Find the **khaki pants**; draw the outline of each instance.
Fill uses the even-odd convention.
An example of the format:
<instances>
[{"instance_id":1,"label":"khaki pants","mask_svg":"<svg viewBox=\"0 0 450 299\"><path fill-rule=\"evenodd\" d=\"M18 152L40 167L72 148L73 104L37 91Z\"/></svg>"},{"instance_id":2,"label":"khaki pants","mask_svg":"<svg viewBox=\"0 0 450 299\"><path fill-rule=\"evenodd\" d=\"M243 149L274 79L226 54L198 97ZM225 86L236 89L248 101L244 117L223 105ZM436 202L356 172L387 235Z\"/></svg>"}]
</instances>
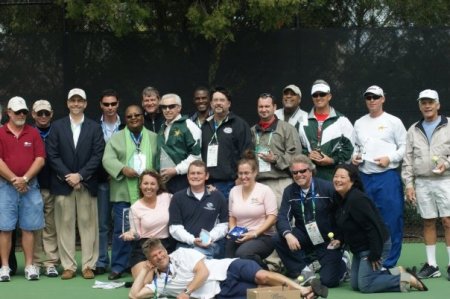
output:
<instances>
[{"instance_id":1,"label":"khaki pants","mask_svg":"<svg viewBox=\"0 0 450 299\"><path fill-rule=\"evenodd\" d=\"M60 195L55 196L55 220L57 235L59 255L61 260L61 264L64 270L69 270L76 271L77 267L77 263L75 258L76 250L75 246L76 238L76 225L78 225L78 229L81 241L82 266L82 270L88 268L95 269L95 265L98 258L99 252L98 218L97 205L97 198L91 196L86 188L81 187L81 189L72 191L70 195L66 196Z\"/></svg>"},{"instance_id":2,"label":"khaki pants","mask_svg":"<svg viewBox=\"0 0 450 299\"><path fill-rule=\"evenodd\" d=\"M285 188L293 182L293 178L282 178L278 179L272 179L260 180L260 183L264 184L270 187L274 193L276 197L277 201L277 205L279 209L280 207L283 193Z\"/></svg>"},{"instance_id":3,"label":"khaki pants","mask_svg":"<svg viewBox=\"0 0 450 299\"><path fill-rule=\"evenodd\" d=\"M43 230L34 231L34 250L33 261L35 265L47 267L51 266L55 266L59 264L59 258L57 242L55 222L54 207L54 196L50 194L49 189L41 189L41 195L43 200L44 206L44 212L45 226Z\"/></svg>"}]
</instances>

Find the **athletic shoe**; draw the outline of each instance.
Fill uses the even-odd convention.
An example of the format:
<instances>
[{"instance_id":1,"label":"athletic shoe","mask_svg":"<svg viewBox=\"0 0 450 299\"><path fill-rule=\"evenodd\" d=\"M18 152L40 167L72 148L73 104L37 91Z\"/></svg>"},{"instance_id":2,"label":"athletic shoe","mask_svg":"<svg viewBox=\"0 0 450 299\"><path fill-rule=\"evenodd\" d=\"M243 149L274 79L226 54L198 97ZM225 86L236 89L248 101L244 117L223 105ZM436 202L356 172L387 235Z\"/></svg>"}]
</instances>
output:
<instances>
[{"instance_id":1,"label":"athletic shoe","mask_svg":"<svg viewBox=\"0 0 450 299\"><path fill-rule=\"evenodd\" d=\"M343 282L345 282L350 281L351 277L352 258L350 255L349 251L345 250L344 250L342 259L344 262L346 266L346 271L343 276L341 280Z\"/></svg>"},{"instance_id":2,"label":"athletic shoe","mask_svg":"<svg viewBox=\"0 0 450 299\"><path fill-rule=\"evenodd\" d=\"M54 266L48 266L46 269L46 276L49 277L58 277L59 274L57 270Z\"/></svg>"},{"instance_id":3,"label":"athletic shoe","mask_svg":"<svg viewBox=\"0 0 450 299\"><path fill-rule=\"evenodd\" d=\"M39 278L39 273L34 265L30 265L25 267L25 277L26 279L31 281L32 280L38 280Z\"/></svg>"},{"instance_id":4,"label":"athletic shoe","mask_svg":"<svg viewBox=\"0 0 450 299\"><path fill-rule=\"evenodd\" d=\"M440 277L441 275L441 271L440 273L439 268L437 265L436 267L432 266L427 263L425 263L421 269L417 274L417 275L420 279L435 278Z\"/></svg>"},{"instance_id":5,"label":"athletic shoe","mask_svg":"<svg viewBox=\"0 0 450 299\"><path fill-rule=\"evenodd\" d=\"M312 279L316 278L315 274L309 267L305 267L302 271L300 276L297 279L299 284L303 286L308 285L309 285L309 283Z\"/></svg>"},{"instance_id":6,"label":"athletic shoe","mask_svg":"<svg viewBox=\"0 0 450 299\"><path fill-rule=\"evenodd\" d=\"M0 281L2 282L6 282L10 281L10 273L11 269L7 266L2 266L0 269Z\"/></svg>"}]
</instances>

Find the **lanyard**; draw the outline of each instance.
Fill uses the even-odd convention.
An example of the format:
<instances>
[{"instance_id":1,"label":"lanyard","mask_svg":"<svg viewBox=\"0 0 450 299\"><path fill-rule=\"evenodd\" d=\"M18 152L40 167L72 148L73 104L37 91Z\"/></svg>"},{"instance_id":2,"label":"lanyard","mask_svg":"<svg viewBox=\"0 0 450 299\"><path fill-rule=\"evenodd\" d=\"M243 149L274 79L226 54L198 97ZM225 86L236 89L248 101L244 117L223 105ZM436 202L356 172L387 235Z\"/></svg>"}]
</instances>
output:
<instances>
[{"instance_id":1,"label":"lanyard","mask_svg":"<svg viewBox=\"0 0 450 299\"><path fill-rule=\"evenodd\" d=\"M158 298L158 294L157 277L157 273L159 272L157 272L154 274L153 281L155 289L154 296L153 294L153 299L154 299ZM166 275L164 281L163 292L165 292L166 286L167 286L170 269L170 265L169 263L168 268L165 274Z\"/></svg>"},{"instance_id":2,"label":"lanyard","mask_svg":"<svg viewBox=\"0 0 450 299\"><path fill-rule=\"evenodd\" d=\"M135 136L133 132L130 132L131 137L136 147L136 150L139 154L140 150L140 146L142 139L142 131L141 131L138 136L137 139Z\"/></svg>"},{"instance_id":3,"label":"lanyard","mask_svg":"<svg viewBox=\"0 0 450 299\"><path fill-rule=\"evenodd\" d=\"M260 133L256 132L256 143L258 146L260 142L260 138L262 134L262 132ZM271 131L269 135L269 137L267 145L269 147L270 145L273 133L273 131Z\"/></svg>"},{"instance_id":4,"label":"lanyard","mask_svg":"<svg viewBox=\"0 0 450 299\"><path fill-rule=\"evenodd\" d=\"M43 141L45 142L45 141L51 130L51 127L48 127L50 128L46 131L41 130L39 127L36 127L38 130Z\"/></svg>"},{"instance_id":5,"label":"lanyard","mask_svg":"<svg viewBox=\"0 0 450 299\"><path fill-rule=\"evenodd\" d=\"M215 139L218 144L217 131L218 129L224 121L225 120L223 120L219 122L215 122L217 121L213 119L214 134L213 135L209 143L210 144L212 143L214 139Z\"/></svg>"},{"instance_id":6,"label":"lanyard","mask_svg":"<svg viewBox=\"0 0 450 299\"><path fill-rule=\"evenodd\" d=\"M306 225L306 195L308 194L303 195L303 191L301 189L300 194L300 208L302 212L303 216L303 220ZM315 220L315 190L314 181L312 181L310 191L311 191L312 211L313 219L312 217L312 222L316 221ZM303 208L304 206L304 210Z\"/></svg>"}]
</instances>

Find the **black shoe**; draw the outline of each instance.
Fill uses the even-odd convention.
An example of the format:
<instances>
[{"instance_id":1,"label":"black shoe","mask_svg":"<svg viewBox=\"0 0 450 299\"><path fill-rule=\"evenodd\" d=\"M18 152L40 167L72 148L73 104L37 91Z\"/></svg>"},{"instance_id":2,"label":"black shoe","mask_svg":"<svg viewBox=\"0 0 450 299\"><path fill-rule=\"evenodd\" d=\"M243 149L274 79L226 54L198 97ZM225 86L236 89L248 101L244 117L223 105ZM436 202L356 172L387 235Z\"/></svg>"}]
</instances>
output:
<instances>
[{"instance_id":1,"label":"black shoe","mask_svg":"<svg viewBox=\"0 0 450 299\"><path fill-rule=\"evenodd\" d=\"M448 266L447 269L447 278L450 282L450 266Z\"/></svg>"},{"instance_id":2,"label":"black shoe","mask_svg":"<svg viewBox=\"0 0 450 299\"><path fill-rule=\"evenodd\" d=\"M106 273L106 268L104 267L96 267L95 271L94 269L94 274L97 275L101 275Z\"/></svg>"},{"instance_id":3,"label":"black shoe","mask_svg":"<svg viewBox=\"0 0 450 299\"><path fill-rule=\"evenodd\" d=\"M111 272L108 277L108 280L116 280L122 277L122 273L116 272Z\"/></svg>"},{"instance_id":4,"label":"black shoe","mask_svg":"<svg viewBox=\"0 0 450 299\"><path fill-rule=\"evenodd\" d=\"M321 284L320 279L315 278L311 280L310 279L310 284L313 292L314 292L315 295L325 298L327 298L328 294L328 288L325 286Z\"/></svg>"},{"instance_id":5,"label":"black shoe","mask_svg":"<svg viewBox=\"0 0 450 299\"><path fill-rule=\"evenodd\" d=\"M441 271L440 273L439 268L437 265L436 267L432 266L427 263L425 263L421 269L417 274L417 276L421 279L433 278L440 277L441 275Z\"/></svg>"}]
</instances>

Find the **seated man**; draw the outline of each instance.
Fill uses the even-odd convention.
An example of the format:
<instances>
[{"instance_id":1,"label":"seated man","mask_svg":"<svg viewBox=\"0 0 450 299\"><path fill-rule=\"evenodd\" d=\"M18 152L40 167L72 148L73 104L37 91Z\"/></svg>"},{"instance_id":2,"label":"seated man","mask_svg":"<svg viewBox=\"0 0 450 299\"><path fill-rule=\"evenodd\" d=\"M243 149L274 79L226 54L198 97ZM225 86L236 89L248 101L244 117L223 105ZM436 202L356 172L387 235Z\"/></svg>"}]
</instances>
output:
<instances>
[{"instance_id":1,"label":"seated man","mask_svg":"<svg viewBox=\"0 0 450 299\"><path fill-rule=\"evenodd\" d=\"M210 191L206 187L206 182L209 176L206 164L200 160L195 160L189 165L187 175L189 187L182 190L174 194L169 209L169 230L172 237L178 241L177 247L191 247L200 251L208 258L219 258L224 256L224 239L228 230L228 208L226 200L222 193L217 190ZM208 232L204 240L199 237L202 229Z\"/></svg>"},{"instance_id":2,"label":"seated man","mask_svg":"<svg viewBox=\"0 0 450 299\"><path fill-rule=\"evenodd\" d=\"M278 254L287 269L287 277L296 278L301 274L305 281L314 278L314 272L307 264L307 254L315 253L321 266L320 273L320 282L328 287L337 287L344 276L348 267L343 259L343 254L341 250L332 248L329 243L336 231L336 225L334 219L333 202L334 190L331 183L314 176L315 170L315 165L306 155L298 155L291 159L290 169L294 182L284 190L282 201L276 225L278 234L273 237L275 247ZM290 225L293 218L295 225ZM331 237L327 236L332 233Z\"/></svg>"},{"instance_id":3,"label":"seated man","mask_svg":"<svg viewBox=\"0 0 450 299\"><path fill-rule=\"evenodd\" d=\"M206 260L203 254L193 249L181 248L169 255L158 239L149 239L143 245L143 251L148 260L146 267L140 272L133 285L128 297L132 299L143 298L155 298L159 295L176 297L180 299L185 298L224 298L245 299L247 288L254 288L258 285L287 286L291 289L299 289L303 297L310 298L317 296L327 297L328 289L320 284L319 280L314 280L310 287L303 287L286 277L280 274L263 270L255 261L240 259L214 259Z\"/></svg>"}]
</instances>

